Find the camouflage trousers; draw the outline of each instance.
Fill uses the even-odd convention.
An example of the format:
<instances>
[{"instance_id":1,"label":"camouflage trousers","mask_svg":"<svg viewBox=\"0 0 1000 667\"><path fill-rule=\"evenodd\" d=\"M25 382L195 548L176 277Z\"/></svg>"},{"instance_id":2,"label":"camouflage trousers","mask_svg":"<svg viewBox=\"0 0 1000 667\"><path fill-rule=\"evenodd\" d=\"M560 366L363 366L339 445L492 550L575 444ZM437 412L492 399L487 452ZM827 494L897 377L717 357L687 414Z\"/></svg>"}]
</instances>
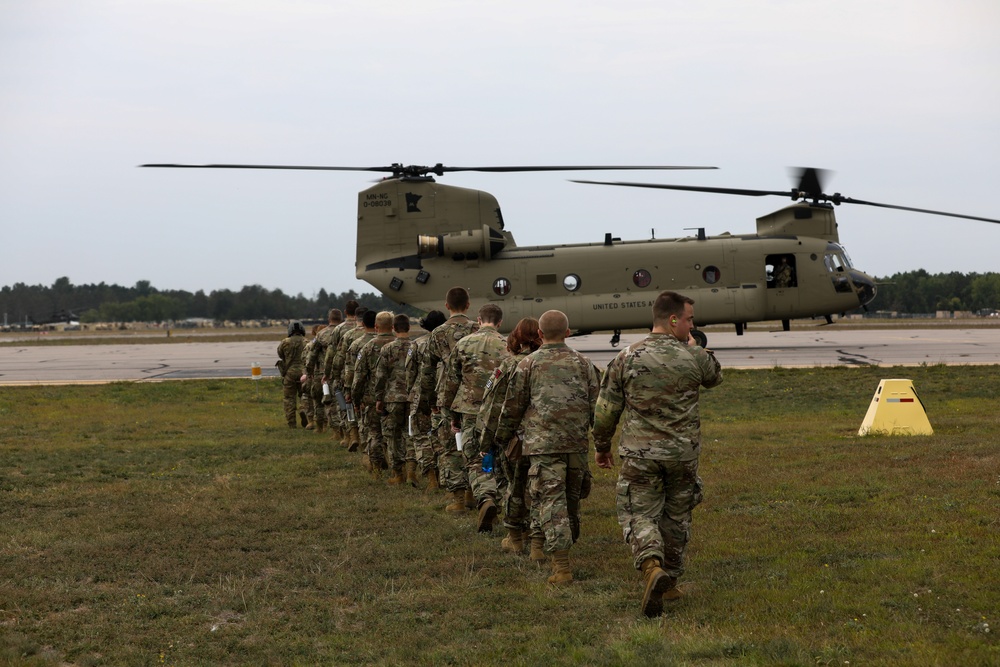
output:
<instances>
[{"instance_id":1,"label":"camouflage trousers","mask_svg":"<svg viewBox=\"0 0 1000 667\"><path fill-rule=\"evenodd\" d=\"M437 468L437 459L432 440L435 436L432 430L432 423L430 414L419 413L412 413L410 417L413 431L410 441L414 451L414 456L420 471L423 475Z\"/></svg>"},{"instance_id":2,"label":"camouflage trousers","mask_svg":"<svg viewBox=\"0 0 1000 667\"><path fill-rule=\"evenodd\" d=\"M646 558L655 557L660 559L663 568L669 576L677 578L683 574L684 555L690 536L692 509L702 501L702 484L698 474L698 461L661 461L623 457L616 490L618 519L626 542L630 547L636 569L641 569L641 564Z\"/></svg>"},{"instance_id":3,"label":"camouflage trousers","mask_svg":"<svg viewBox=\"0 0 1000 667\"><path fill-rule=\"evenodd\" d=\"M409 408L409 403L394 402L385 404L386 412L381 417L381 429L385 444L387 455L387 462L392 469L398 469L403 468L407 460L415 460L413 456L413 447L408 432L407 424Z\"/></svg>"},{"instance_id":4,"label":"camouflage trousers","mask_svg":"<svg viewBox=\"0 0 1000 667\"><path fill-rule=\"evenodd\" d=\"M317 428L325 426L327 422L326 415L325 406L323 405L322 378L318 376L310 376L309 389L313 412L310 416L310 421L314 422Z\"/></svg>"},{"instance_id":5,"label":"camouflage trousers","mask_svg":"<svg viewBox=\"0 0 1000 667\"><path fill-rule=\"evenodd\" d=\"M545 552L551 552L570 549L574 541L574 534L579 535L581 489L585 470L588 464L586 454L547 454L530 456L527 483L532 505L530 531L532 535L542 534L545 538Z\"/></svg>"},{"instance_id":6,"label":"camouflage trousers","mask_svg":"<svg viewBox=\"0 0 1000 667\"><path fill-rule=\"evenodd\" d=\"M282 377L283 393L283 405L285 418L289 426L293 427L297 426L297 401L301 390L300 375L296 374L289 374Z\"/></svg>"},{"instance_id":7,"label":"camouflage trousers","mask_svg":"<svg viewBox=\"0 0 1000 667\"><path fill-rule=\"evenodd\" d=\"M482 468L483 455L480 448L475 427L476 423L476 414L462 414L462 426L461 431L463 442L462 454L464 458L464 466L470 488L477 502L477 506L481 506L488 498L496 505L500 505L496 477L493 472L485 472Z\"/></svg>"},{"instance_id":8,"label":"camouflage trousers","mask_svg":"<svg viewBox=\"0 0 1000 667\"><path fill-rule=\"evenodd\" d=\"M381 419L375 409L374 404L363 403L361 407L361 414L358 420L359 436L365 452L368 456L373 468L380 470L384 470L388 468L384 438L382 434Z\"/></svg>"},{"instance_id":9,"label":"camouflage trousers","mask_svg":"<svg viewBox=\"0 0 1000 667\"><path fill-rule=\"evenodd\" d=\"M529 510L531 506L527 486L528 472L530 467L528 457L521 456L515 460L510 459L502 452L497 452L497 459L502 470L506 481L502 489L498 483L498 492L502 495L501 507L503 514L503 523L505 527L525 531L529 530Z\"/></svg>"},{"instance_id":10,"label":"camouflage trousers","mask_svg":"<svg viewBox=\"0 0 1000 667\"><path fill-rule=\"evenodd\" d=\"M465 468L465 459L463 453L457 449L457 445L450 418L443 410L442 412L432 415L432 424L440 419L435 432L434 444L438 459L441 486L450 492L463 491L469 488L468 477Z\"/></svg>"}]
</instances>

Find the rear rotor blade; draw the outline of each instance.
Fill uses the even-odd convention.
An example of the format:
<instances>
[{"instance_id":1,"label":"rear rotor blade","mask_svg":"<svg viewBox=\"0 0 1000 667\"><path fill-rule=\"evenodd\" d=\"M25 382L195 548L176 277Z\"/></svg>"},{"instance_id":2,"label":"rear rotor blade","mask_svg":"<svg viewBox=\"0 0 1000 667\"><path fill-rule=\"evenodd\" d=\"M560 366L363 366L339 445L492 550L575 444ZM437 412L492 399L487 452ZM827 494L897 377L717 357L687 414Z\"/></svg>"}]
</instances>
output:
<instances>
[{"instance_id":1,"label":"rear rotor blade","mask_svg":"<svg viewBox=\"0 0 1000 667\"><path fill-rule=\"evenodd\" d=\"M995 223L1000 224L1000 219L995 219L941 211L895 205L867 201L855 199L848 197L842 197L837 193L829 200L836 204L847 203L865 205L876 207L901 210L950 217Z\"/></svg>"},{"instance_id":2,"label":"rear rotor blade","mask_svg":"<svg viewBox=\"0 0 1000 667\"><path fill-rule=\"evenodd\" d=\"M573 183L596 184L620 186L675 190L749 196L766 196L771 195L795 198L796 191L772 191L745 189L721 188L717 187L673 185L629 182L618 182L570 179Z\"/></svg>"}]
</instances>

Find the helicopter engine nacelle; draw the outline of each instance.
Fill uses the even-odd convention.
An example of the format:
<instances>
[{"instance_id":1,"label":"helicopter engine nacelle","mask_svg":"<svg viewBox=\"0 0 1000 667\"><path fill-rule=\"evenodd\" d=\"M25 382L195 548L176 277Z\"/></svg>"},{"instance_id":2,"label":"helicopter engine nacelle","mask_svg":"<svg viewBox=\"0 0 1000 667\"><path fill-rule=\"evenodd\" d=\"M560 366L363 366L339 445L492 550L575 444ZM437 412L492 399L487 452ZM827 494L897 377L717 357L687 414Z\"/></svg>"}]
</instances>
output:
<instances>
[{"instance_id":1,"label":"helicopter engine nacelle","mask_svg":"<svg viewBox=\"0 0 1000 667\"><path fill-rule=\"evenodd\" d=\"M418 235L418 254L420 258L442 257L449 256L456 261L484 259L489 260L505 248L506 240L501 232L487 225L482 225L480 229L459 231L438 235Z\"/></svg>"}]
</instances>

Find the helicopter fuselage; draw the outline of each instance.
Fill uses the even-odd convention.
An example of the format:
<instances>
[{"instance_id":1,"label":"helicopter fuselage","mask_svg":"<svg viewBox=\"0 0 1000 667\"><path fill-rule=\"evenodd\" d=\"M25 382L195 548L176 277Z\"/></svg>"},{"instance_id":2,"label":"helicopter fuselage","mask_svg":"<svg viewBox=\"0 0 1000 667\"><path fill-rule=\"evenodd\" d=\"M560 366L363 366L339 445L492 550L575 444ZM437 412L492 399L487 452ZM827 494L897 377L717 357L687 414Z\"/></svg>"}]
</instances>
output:
<instances>
[{"instance_id":1,"label":"helicopter fuselage","mask_svg":"<svg viewBox=\"0 0 1000 667\"><path fill-rule=\"evenodd\" d=\"M733 323L739 333L747 322L833 315L867 304L875 295L874 280L853 268L839 240L831 206L798 203L757 219L757 234L707 236L702 231L691 237L623 241L607 233L602 242L540 246L518 246L505 226L497 199L487 192L438 184L429 177L388 179L359 194L356 275L395 301L425 310L443 309L444 293L454 285L468 288L474 309L490 301L502 307L507 330L525 316L537 317L551 308L564 311L576 332L650 327L652 301L664 290L674 290L694 299L697 325Z\"/></svg>"}]
</instances>

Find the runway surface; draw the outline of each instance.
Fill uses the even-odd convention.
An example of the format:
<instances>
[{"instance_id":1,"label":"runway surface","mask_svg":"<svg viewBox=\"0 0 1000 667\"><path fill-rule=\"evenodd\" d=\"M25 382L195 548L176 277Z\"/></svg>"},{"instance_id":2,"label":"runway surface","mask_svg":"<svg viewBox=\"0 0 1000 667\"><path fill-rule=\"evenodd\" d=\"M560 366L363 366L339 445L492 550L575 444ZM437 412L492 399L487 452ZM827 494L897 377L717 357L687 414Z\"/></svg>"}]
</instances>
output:
<instances>
[{"instance_id":1,"label":"runway surface","mask_svg":"<svg viewBox=\"0 0 1000 667\"><path fill-rule=\"evenodd\" d=\"M739 337L733 332L712 332L708 344L725 368L752 368L842 366L890 366L986 364L1000 364L1000 332L996 329L929 329L839 330L829 327L813 331L751 332ZM263 377L276 377L276 340L271 342L196 343L99 345L19 346L0 348L0 385L49 384L74 384L119 381L145 381L206 378L250 378L252 364L260 364ZM610 334L603 333L572 338L569 343L603 367L626 345L643 338L643 334L623 335L621 345L614 349L610 344Z\"/></svg>"}]
</instances>

